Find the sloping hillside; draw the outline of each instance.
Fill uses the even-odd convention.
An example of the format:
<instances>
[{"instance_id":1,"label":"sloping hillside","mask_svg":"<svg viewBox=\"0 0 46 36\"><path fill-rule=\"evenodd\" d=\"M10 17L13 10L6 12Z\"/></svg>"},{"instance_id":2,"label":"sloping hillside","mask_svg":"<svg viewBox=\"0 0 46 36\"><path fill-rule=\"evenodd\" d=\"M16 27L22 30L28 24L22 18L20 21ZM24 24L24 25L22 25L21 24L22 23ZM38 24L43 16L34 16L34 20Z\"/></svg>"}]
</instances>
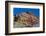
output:
<instances>
[{"instance_id":1,"label":"sloping hillside","mask_svg":"<svg viewBox=\"0 0 46 36\"><path fill-rule=\"evenodd\" d=\"M39 17L35 16L34 14L30 13L26 12L28 13L23 12L25 13L20 13L20 14L14 17L14 21L16 25L17 23L19 27L21 24L21 28L23 26L30 26L30 27L36 24L39 24ZM19 26L19 24L20 24L20 25Z\"/></svg>"}]
</instances>

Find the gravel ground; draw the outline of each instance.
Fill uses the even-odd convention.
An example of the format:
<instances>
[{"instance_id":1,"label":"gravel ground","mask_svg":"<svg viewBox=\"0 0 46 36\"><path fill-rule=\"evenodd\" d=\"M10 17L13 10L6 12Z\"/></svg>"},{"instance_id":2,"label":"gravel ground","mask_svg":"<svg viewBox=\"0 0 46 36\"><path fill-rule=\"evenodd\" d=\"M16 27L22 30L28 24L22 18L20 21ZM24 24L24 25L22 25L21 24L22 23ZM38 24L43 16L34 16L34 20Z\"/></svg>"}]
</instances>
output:
<instances>
[{"instance_id":1,"label":"gravel ground","mask_svg":"<svg viewBox=\"0 0 46 36\"><path fill-rule=\"evenodd\" d=\"M39 27L39 24L34 24L33 26L29 26L22 24L21 24L17 22L15 22L13 27L15 28L19 28L30 27Z\"/></svg>"}]
</instances>

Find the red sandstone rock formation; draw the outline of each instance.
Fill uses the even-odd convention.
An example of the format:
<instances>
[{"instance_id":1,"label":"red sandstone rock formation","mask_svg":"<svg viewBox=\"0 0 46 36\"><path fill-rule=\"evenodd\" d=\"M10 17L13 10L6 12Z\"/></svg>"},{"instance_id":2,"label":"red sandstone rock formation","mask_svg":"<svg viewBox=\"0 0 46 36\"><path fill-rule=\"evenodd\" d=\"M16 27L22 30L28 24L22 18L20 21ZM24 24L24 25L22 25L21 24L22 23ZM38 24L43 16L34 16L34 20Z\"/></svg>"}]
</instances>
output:
<instances>
[{"instance_id":1,"label":"red sandstone rock formation","mask_svg":"<svg viewBox=\"0 0 46 36\"><path fill-rule=\"evenodd\" d=\"M30 25L28 26L39 23L39 19L31 13L21 13L19 16L18 20L20 23L24 23L26 25ZM20 19L20 20L19 21L19 19Z\"/></svg>"}]
</instances>

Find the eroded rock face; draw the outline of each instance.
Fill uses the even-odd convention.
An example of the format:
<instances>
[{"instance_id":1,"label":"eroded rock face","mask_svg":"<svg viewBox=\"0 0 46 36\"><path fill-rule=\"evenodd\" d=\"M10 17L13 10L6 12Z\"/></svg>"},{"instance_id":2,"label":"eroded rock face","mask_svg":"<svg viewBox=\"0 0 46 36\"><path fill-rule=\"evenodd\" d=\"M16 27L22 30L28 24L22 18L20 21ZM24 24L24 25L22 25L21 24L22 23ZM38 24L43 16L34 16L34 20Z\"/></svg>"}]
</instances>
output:
<instances>
[{"instance_id":1,"label":"eroded rock face","mask_svg":"<svg viewBox=\"0 0 46 36\"><path fill-rule=\"evenodd\" d=\"M23 13L19 14L19 16L17 22L20 23L21 23L28 26L33 26L33 24L35 24L39 23L39 19L31 13Z\"/></svg>"}]
</instances>

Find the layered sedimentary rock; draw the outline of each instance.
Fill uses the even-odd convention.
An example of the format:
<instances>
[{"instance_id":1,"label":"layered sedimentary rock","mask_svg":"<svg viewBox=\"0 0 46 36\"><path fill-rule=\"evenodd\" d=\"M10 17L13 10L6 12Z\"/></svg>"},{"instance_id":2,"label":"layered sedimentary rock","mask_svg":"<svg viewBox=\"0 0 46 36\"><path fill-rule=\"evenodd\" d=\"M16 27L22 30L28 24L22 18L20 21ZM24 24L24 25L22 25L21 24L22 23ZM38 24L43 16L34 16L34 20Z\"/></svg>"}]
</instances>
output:
<instances>
[{"instance_id":1,"label":"layered sedimentary rock","mask_svg":"<svg viewBox=\"0 0 46 36\"><path fill-rule=\"evenodd\" d=\"M34 15L31 13L27 13L23 12L25 13L21 13L17 16L19 16L17 20L18 23L23 24L27 26L33 26L33 24L35 24L39 23L39 18L38 18Z\"/></svg>"}]
</instances>

